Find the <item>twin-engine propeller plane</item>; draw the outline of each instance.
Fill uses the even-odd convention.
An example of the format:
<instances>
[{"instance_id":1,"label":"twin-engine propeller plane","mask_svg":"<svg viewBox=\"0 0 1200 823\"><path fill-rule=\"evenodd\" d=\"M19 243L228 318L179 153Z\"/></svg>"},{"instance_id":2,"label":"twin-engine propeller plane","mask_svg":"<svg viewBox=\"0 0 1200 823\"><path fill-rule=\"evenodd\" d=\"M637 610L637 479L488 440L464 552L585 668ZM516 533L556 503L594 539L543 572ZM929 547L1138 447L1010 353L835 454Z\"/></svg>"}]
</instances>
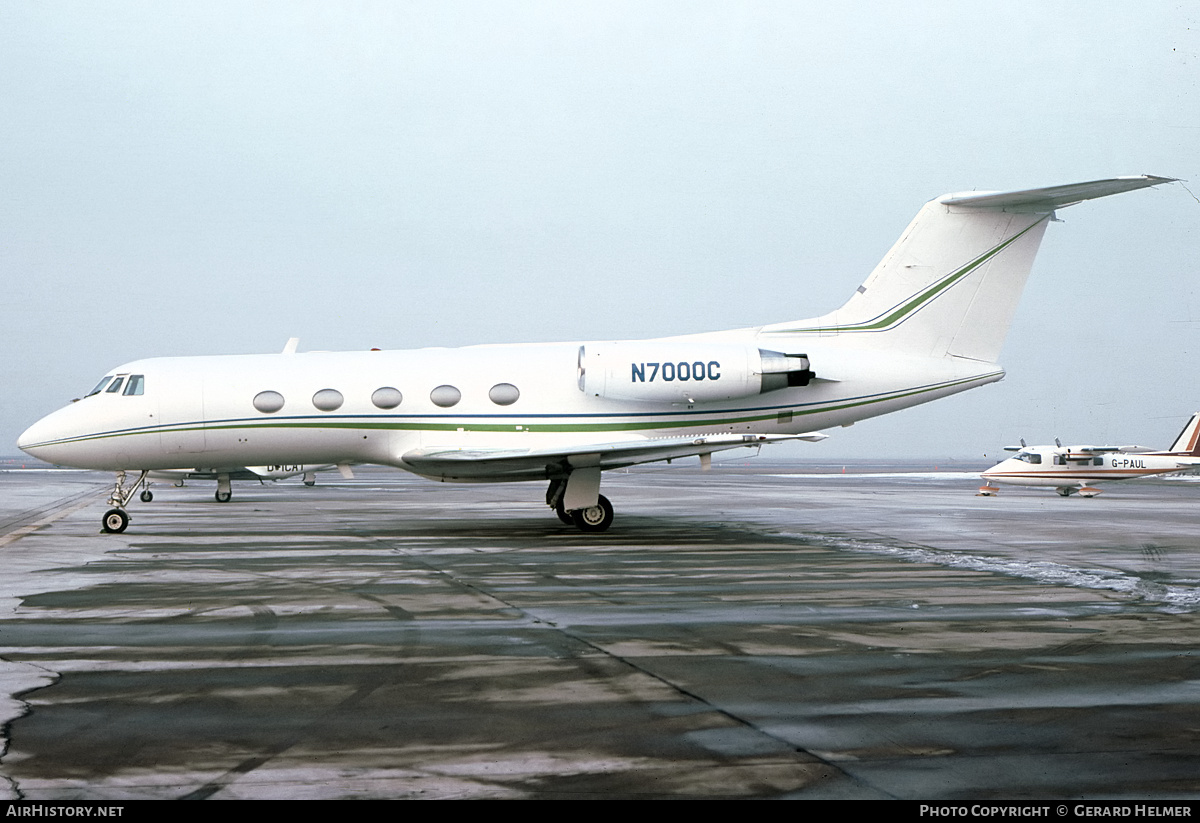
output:
<instances>
[{"instance_id":1,"label":"twin-engine propeller plane","mask_svg":"<svg viewBox=\"0 0 1200 823\"><path fill-rule=\"evenodd\" d=\"M1088 483L1123 480L1180 472L1200 467L1200 411L1191 418L1169 449L1160 451L1138 446L1063 446L1057 439L1053 446L1035 446L1005 447L1016 454L981 474L987 483L979 489L979 496L993 496L1000 490L991 483L1053 487L1063 498L1077 492L1081 497L1093 497L1102 492Z\"/></svg>"},{"instance_id":2,"label":"twin-engine propeller plane","mask_svg":"<svg viewBox=\"0 0 1200 823\"><path fill-rule=\"evenodd\" d=\"M150 488L151 480L167 480L179 487L184 486L186 481L194 479L218 481L215 496L216 502L229 502L232 498L232 480L258 481L261 485L267 480L276 481L302 475L304 486L315 486L317 471L334 468L330 465L318 466L308 466L301 464L272 465L226 468L219 471L204 471L197 469L185 469L150 471L143 483L140 498L143 502L149 502L154 498ZM352 476L346 467L341 467L344 475Z\"/></svg>"},{"instance_id":3,"label":"twin-engine propeller plane","mask_svg":"<svg viewBox=\"0 0 1200 823\"><path fill-rule=\"evenodd\" d=\"M782 441L824 439L817 429L847 425L998 381L1005 375L996 361L1043 234L1058 209L1095 198L1170 182L1170 177L1134 176L1014 192L947 194L926 204L868 278L841 308L820 317L732 331L636 341L474 346L468 348L299 354L293 341L281 354L162 358L133 361L111 371L92 394L36 422L19 438L20 449L51 463L118 473L102 528L120 533L130 522L125 507L151 471L187 468L219 478L251 465L381 463L444 482L549 481L545 501L565 521L585 531L604 531L613 521L613 507L599 491L602 470L698 455L705 468L715 452ZM131 486L125 483L129 471L141 472Z\"/></svg>"}]
</instances>

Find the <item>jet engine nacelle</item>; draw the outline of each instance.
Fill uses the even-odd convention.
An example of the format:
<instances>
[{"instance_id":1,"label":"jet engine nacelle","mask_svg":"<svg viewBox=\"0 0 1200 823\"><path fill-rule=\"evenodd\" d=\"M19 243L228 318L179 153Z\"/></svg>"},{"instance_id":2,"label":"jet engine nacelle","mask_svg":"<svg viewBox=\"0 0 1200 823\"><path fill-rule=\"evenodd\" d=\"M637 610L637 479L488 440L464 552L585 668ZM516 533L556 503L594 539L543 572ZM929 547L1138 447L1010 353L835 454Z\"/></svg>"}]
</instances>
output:
<instances>
[{"instance_id":1,"label":"jet engine nacelle","mask_svg":"<svg viewBox=\"0 0 1200 823\"><path fill-rule=\"evenodd\" d=\"M579 388L588 395L626 401L698 403L730 400L748 397L790 386L804 386L814 377L807 356L763 350L751 345L714 342L632 342L588 344L579 348Z\"/></svg>"}]
</instances>

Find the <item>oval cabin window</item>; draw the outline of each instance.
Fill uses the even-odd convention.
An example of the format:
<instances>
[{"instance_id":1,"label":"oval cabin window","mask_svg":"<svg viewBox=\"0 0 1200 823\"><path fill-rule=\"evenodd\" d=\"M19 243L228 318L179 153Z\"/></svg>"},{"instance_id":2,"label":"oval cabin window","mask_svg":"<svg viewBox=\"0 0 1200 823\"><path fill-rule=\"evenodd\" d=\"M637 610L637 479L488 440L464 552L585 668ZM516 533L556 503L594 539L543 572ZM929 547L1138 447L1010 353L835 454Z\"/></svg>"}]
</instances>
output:
<instances>
[{"instance_id":1,"label":"oval cabin window","mask_svg":"<svg viewBox=\"0 0 1200 823\"><path fill-rule=\"evenodd\" d=\"M341 407L344 401L343 395L337 390L328 388L319 391L314 394L312 400L314 406L321 411L333 411Z\"/></svg>"},{"instance_id":2,"label":"oval cabin window","mask_svg":"<svg viewBox=\"0 0 1200 823\"><path fill-rule=\"evenodd\" d=\"M437 387L431 392L430 397L431 401L436 405L443 408L455 406L461 399L461 394L460 390L453 386L447 385L442 385Z\"/></svg>"},{"instance_id":3,"label":"oval cabin window","mask_svg":"<svg viewBox=\"0 0 1200 823\"><path fill-rule=\"evenodd\" d=\"M282 409L284 405L284 398L279 392L273 391L264 391L257 394L253 400L253 405L256 410L266 414L274 413Z\"/></svg>"},{"instance_id":4,"label":"oval cabin window","mask_svg":"<svg viewBox=\"0 0 1200 823\"><path fill-rule=\"evenodd\" d=\"M489 397L496 405L507 406L513 404L519 399L520 393L516 386L508 383L501 383L492 387L489 392Z\"/></svg>"},{"instance_id":5,"label":"oval cabin window","mask_svg":"<svg viewBox=\"0 0 1200 823\"><path fill-rule=\"evenodd\" d=\"M402 393L398 390L392 387L381 387L374 392L371 397L372 404L381 409L390 409L398 407L402 402L403 398Z\"/></svg>"}]
</instances>

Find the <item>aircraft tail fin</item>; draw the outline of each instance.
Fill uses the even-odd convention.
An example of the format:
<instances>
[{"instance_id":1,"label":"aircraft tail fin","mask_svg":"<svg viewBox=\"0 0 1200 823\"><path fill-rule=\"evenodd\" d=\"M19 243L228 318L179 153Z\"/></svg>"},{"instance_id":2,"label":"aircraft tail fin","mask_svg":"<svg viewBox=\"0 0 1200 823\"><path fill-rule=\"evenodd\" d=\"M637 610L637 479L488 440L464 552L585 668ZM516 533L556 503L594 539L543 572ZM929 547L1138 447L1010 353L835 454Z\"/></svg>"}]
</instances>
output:
<instances>
[{"instance_id":1,"label":"aircraft tail fin","mask_svg":"<svg viewBox=\"0 0 1200 823\"><path fill-rule=\"evenodd\" d=\"M1169 450L1172 453L1200 457L1200 412L1196 412L1190 419L1172 445Z\"/></svg>"},{"instance_id":2,"label":"aircraft tail fin","mask_svg":"<svg viewBox=\"0 0 1200 823\"><path fill-rule=\"evenodd\" d=\"M948 194L927 203L856 293L838 310L813 320L763 327L763 334L845 337L875 347L883 345L892 351L923 356L954 356L993 364L997 359L1043 235L1056 210L1082 201L1169 182L1171 178L1136 176L1022 191Z\"/></svg>"}]
</instances>

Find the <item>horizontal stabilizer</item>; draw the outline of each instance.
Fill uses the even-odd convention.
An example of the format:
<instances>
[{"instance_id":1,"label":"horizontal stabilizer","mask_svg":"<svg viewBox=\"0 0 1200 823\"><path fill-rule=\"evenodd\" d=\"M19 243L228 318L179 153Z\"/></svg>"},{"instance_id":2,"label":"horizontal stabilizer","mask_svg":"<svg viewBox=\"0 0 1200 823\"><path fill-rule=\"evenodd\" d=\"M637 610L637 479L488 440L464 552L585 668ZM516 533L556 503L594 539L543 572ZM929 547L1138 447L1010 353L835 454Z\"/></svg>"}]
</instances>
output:
<instances>
[{"instance_id":1,"label":"horizontal stabilizer","mask_svg":"<svg viewBox=\"0 0 1200 823\"><path fill-rule=\"evenodd\" d=\"M1120 177L1074 184L1008 192L982 192L947 195L938 200L945 205L1020 211L1047 212L1088 200L1175 181L1177 179L1148 175Z\"/></svg>"}]
</instances>

